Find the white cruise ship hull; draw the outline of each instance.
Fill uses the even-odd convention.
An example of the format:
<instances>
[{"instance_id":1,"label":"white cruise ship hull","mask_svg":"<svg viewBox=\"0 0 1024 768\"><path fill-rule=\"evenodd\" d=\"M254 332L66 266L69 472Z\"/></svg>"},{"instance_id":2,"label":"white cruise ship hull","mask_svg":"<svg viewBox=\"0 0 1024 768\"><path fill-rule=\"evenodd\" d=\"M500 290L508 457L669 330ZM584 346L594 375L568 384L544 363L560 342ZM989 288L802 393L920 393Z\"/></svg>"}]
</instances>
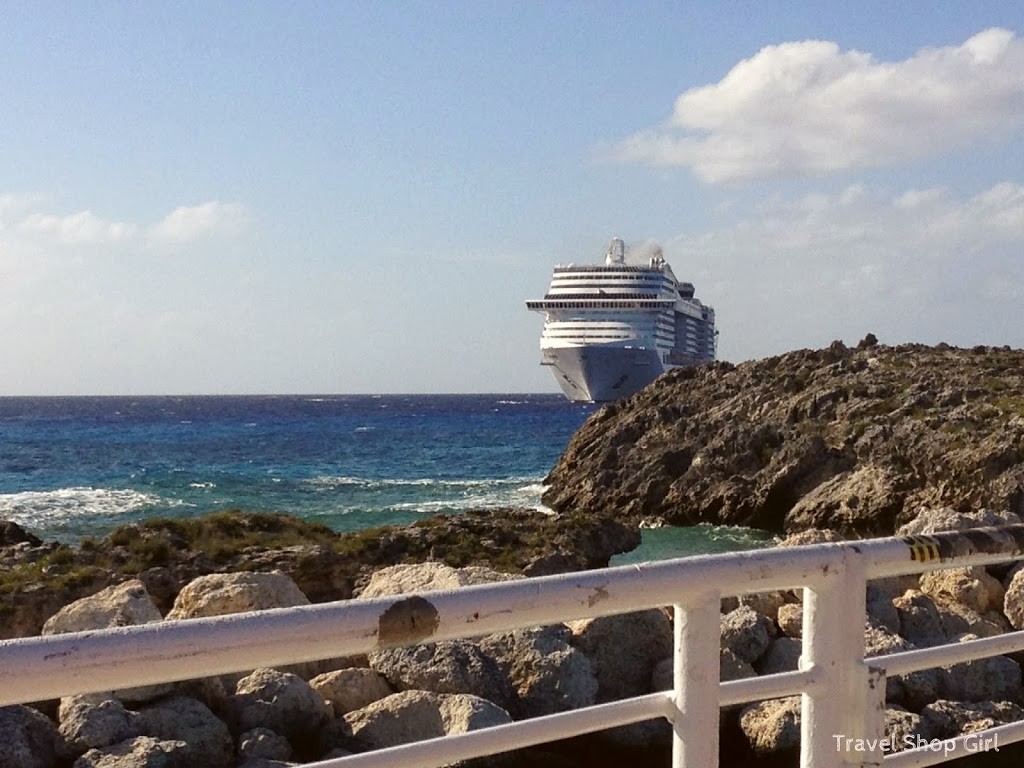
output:
<instances>
[{"instance_id":1,"label":"white cruise ship hull","mask_svg":"<svg viewBox=\"0 0 1024 768\"><path fill-rule=\"evenodd\" d=\"M602 402L613 401L639 391L667 369L661 362L661 356L656 348L614 346L610 345L587 345L559 348L547 348L543 350L542 364L548 366L566 397L573 402Z\"/></svg>"}]
</instances>

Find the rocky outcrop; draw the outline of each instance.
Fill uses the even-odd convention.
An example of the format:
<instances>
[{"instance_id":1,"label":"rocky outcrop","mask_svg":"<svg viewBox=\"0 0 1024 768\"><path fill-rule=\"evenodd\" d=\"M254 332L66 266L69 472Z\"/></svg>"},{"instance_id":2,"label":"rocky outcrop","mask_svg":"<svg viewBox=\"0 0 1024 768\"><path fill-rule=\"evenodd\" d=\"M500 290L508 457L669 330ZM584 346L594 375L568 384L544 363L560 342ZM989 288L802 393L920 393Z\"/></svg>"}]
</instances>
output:
<instances>
[{"instance_id":1,"label":"rocky outcrop","mask_svg":"<svg viewBox=\"0 0 1024 768\"><path fill-rule=\"evenodd\" d=\"M453 568L476 567L510 573L537 575L607 566L612 556L639 546L641 533L626 521L572 514L554 515L528 509L496 509L426 518L407 526L386 526L345 534L288 515L227 511L184 520L156 519L119 528L100 540L85 539L77 549L58 543L42 543L12 523L3 528L10 545L0 545L0 566L5 572L0 588L0 639L38 634L45 621L66 605L111 585L137 578L144 585L160 614L169 612L183 587L200 576L243 572L286 573L310 602L348 599L366 585L375 571L394 565L434 562ZM203 608L180 607L191 616Z\"/></svg>"},{"instance_id":2,"label":"rocky outcrop","mask_svg":"<svg viewBox=\"0 0 1024 768\"><path fill-rule=\"evenodd\" d=\"M26 706L17 705L0 708L0 768L54 768L57 764L58 760L68 754L68 748L56 725L38 711Z\"/></svg>"},{"instance_id":3,"label":"rocky outcrop","mask_svg":"<svg viewBox=\"0 0 1024 768\"><path fill-rule=\"evenodd\" d=\"M638 394L603 407L580 428L548 477L544 503L558 511L659 520L678 525L702 523L735 524L782 532L831 527L849 534L890 535L922 507L1021 511L1024 498L1024 351L986 347L967 350L948 347L862 345L854 350L836 341L829 349L800 351L738 365L718 363L670 371Z\"/></svg>"}]
</instances>

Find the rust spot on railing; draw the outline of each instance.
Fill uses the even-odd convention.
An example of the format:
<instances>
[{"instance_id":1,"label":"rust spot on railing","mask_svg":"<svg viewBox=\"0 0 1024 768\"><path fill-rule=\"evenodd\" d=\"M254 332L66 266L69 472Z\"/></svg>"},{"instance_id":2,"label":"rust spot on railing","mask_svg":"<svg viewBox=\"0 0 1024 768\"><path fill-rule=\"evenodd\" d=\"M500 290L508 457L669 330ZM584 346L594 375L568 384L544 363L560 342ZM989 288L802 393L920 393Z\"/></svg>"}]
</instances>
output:
<instances>
[{"instance_id":1,"label":"rust spot on railing","mask_svg":"<svg viewBox=\"0 0 1024 768\"><path fill-rule=\"evenodd\" d=\"M438 612L431 602L419 596L414 595L395 603L380 615L378 625L378 646L387 646L412 644L430 638L438 628L440 621Z\"/></svg>"},{"instance_id":2,"label":"rust spot on railing","mask_svg":"<svg viewBox=\"0 0 1024 768\"><path fill-rule=\"evenodd\" d=\"M598 603L609 598L609 594L607 588L598 586L600 587L595 587L591 595L587 599L587 603L588 607L593 607Z\"/></svg>"}]
</instances>

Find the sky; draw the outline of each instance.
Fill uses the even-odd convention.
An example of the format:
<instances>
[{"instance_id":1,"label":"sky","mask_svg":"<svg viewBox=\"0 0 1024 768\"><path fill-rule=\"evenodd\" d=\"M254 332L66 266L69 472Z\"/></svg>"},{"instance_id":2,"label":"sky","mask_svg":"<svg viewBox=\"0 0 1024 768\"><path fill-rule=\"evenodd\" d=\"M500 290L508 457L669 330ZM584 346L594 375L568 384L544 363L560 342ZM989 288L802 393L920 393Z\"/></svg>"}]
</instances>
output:
<instances>
[{"instance_id":1,"label":"sky","mask_svg":"<svg viewBox=\"0 0 1024 768\"><path fill-rule=\"evenodd\" d=\"M556 392L538 351L543 316L525 310L524 300L543 297L555 263L600 261L612 235L635 247L657 241L677 275L718 312L719 358L736 362L876 334L880 341L1024 346L1024 2L972 2L518 2L40 2L6 2L0 12L0 395L483 392Z\"/></svg>"}]
</instances>

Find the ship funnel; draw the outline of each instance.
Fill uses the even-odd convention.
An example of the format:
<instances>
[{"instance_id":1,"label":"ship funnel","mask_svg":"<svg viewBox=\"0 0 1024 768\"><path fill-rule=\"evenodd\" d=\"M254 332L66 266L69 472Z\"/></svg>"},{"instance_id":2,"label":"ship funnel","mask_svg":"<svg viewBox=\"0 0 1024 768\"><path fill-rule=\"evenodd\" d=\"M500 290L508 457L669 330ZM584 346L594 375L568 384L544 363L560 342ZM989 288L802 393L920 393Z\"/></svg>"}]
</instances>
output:
<instances>
[{"instance_id":1,"label":"ship funnel","mask_svg":"<svg viewBox=\"0 0 1024 768\"><path fill-rule=\"evenodd\" d=\"M625 256L625 247L624 242L620 237L615 237L611 240L606 257L606 265L611 265L624 264Z\"/></svg>"}]
</instances>

